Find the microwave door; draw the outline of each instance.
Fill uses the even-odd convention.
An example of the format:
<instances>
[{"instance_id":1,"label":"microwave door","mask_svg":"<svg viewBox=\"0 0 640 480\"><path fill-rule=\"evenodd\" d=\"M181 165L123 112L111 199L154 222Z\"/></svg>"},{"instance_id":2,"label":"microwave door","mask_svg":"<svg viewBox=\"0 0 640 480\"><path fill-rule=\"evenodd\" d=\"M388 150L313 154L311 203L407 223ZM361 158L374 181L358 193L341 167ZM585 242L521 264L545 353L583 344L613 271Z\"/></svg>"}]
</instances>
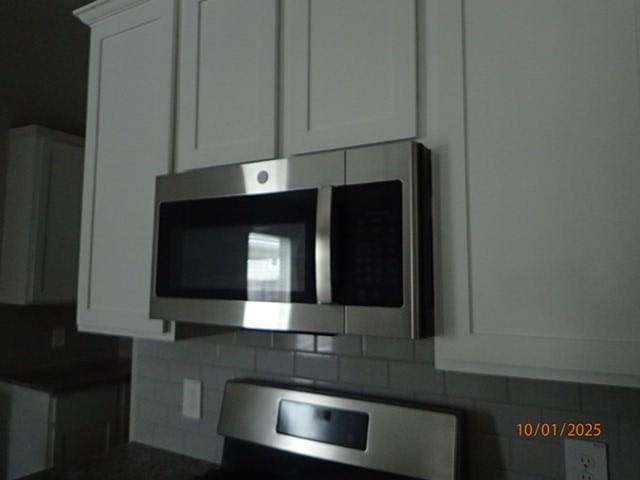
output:
<instances>
[{"instance_id":1,"label":"microwave door","mask_svg":"<svg viewBox=\"0 0 640 480\"><path fill-rule=\"evenodd\" d=\"M158 242L156 293L161 297L295 303L316 303L315 272L315 250L317 189L302 190L243 196L211 198L160 204L160 223Z\"/></svg>"},{"instance_id":2,"label":"microwave door","mask_svg":"<svg viewBox=\"0 0 640 480\"><path fill-rule=\"evenodd\" d=\"M321 162L312 162L304 157L293 167L288 167L287 181L293 186L271 192L249 194L241 192L235 195L199 194L199 198L185 198L192 177L200 188L206 183L202 175L209 172L180 174L164 179L163 195L156 199L156 233L154 253L154 279L151 300L151 311L155 318L245 328L326 333L344 333L344 307L333 304L331 281L331 187L311 185L314 171L318 173L319 185L332 184ZM253 163L251 168L259 173L267 171L270 178L278 177L269 171L273 163L282 168L283 160ZM180 195L175 201L170 197L172 183L180 187ZM303 166L307 167L300 176L296 171ZM292 188L298 181L303 188ZM343 175L344 167L337 169Z\"/></svg>"}]
</instances>

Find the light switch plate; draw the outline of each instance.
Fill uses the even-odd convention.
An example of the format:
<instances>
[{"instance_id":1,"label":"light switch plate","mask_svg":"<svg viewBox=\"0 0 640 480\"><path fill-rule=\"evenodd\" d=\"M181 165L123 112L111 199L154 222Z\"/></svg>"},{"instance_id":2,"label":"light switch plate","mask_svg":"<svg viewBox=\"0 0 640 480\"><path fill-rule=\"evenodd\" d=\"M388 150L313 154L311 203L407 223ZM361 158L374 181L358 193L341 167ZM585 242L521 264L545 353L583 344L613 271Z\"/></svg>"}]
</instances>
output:
<instances>
[{"instance_id":1,"label":"light switch plate","mask_svg":"<svg viewBox=\"0 0 640 480\"><path fill-rule=\"evenodd\" d=\"M565 451L565 478L568 480L608 480L608 476L607 453L606 444L586 441L565 439L564 443Z\"/></svg>"},{"instance_id":2,"label":"light switch plate","mask_svg":"<svg viewBox=\"0 0 640 480\"><path fill-rule=\"evenodd\" d=\"M191 379L184 379L183 390L183 416L192 419L200 419L202 409L201 405L202 393L202 381Z\"/></svg>"}]
</instances>

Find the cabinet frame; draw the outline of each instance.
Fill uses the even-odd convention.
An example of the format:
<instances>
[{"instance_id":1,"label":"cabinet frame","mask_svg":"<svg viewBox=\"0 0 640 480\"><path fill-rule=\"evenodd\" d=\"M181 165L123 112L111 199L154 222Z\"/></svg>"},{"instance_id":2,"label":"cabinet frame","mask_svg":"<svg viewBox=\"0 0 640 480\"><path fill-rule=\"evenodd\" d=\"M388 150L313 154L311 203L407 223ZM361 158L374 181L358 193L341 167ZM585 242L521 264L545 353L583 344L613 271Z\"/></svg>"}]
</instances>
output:
<instances>
[{"instance_id":1,"label":"cabinet frame","mask_svg":"<svg viewBox=\"0 0 640 480\"><path fill-rule=\"evenodd\" d=\"M426 66L427 102L432 108L426 128L426 134L435 157L435 188L434 197L440 232L434 239L436 246L436 313L435 364L438 369L460 371L472 373L640 387L640 347L639 342L518 335L505 335L474 332L472 296L469 218L469 194L465 52L464 0L446 1L427 0L426 13L427 36Z\"/></svg>"},{"instance_id":2,"label":"cabinet frame","mask_svg":"<svg viewBox=\"0 0 640 480\"><path fill-rule=\"evenodd\" d=\"M82 162L81 158L84 140L80 137L61 132L37 125L9 129L7 137L8 158L2 166L0 194L0 294L0 302L22 305L41 304L75 304L77 279L74 272L76 266L79 238L71 234L64 238L63 234L79 230L79 221ZM47 255L51 255L50 248L51 239L60 240L58 255L69 258L63 263L69 272L48 270ZM72 202L72 208L55 211L62 222L52 223L52 209L57 204L51 199L64 201L64 197ZM53 169L56 161L63 165L61 170L67 174L63 181L65 195L60 194L60 177L54 185ZM50 235L49 228L54 228L54 234Z\"/></svg>"},{"instance_id":3,"label":"cabinet frame","mask_svg":"<svg viewBox=\"0 0 640 480\"><path fill-rule=\"evenodd\" d=\"M102 52L104 40L157 21L165 31L158 47L164 54L164 67L171 70L157 82L164 82L164 87L169 94L166 100L167 119L165 137L154 140L163 143L162 150L166 158L168 172L173 170L172 158L173 138L173 94L175 85L176 31L176 4L174 0L151 0L144 2L129 2L132 8L126 9L125 2L115 2L111 5L114 10L103 10L103 3L93 4L73 12L91 26L91 39L89 73L87 131L86 143L79 271L77 317L80 331L172 341L175 337L175 327L173 322L149 318L148 311L116 310L102 310L93 306L91 301L94 231L94 218L97 164L102 160L98 158L98 147L100 140L101 84L103 71ZM149 254L153 239L149 238Z\"/></svg>"}]
</instances>

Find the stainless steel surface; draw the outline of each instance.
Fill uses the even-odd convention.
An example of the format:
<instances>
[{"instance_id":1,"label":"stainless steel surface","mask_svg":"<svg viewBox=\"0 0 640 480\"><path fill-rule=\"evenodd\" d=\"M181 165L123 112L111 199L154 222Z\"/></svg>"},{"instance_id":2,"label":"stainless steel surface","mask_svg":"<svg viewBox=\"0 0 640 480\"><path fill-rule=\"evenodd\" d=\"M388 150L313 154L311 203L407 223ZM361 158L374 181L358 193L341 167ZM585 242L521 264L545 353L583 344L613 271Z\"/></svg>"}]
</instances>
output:
<instances>
[{"instance_id":1,"label":"stainless steel surface","mask_svg":"<svg viewBox=\"0 0 640 480\"><path fill-rule=\"evenodd\" d=\"M402 141L366 147L235 165L215 167L156 177L156 211L150 310L152 318L236 327L298 331L360 334L408 338L419 338L419 299L417 201L418 181L416 148L412 141ZM318 304L288 303L156 297L155 292L158 218L159 206L162 202L233 196L240 196L302 189L319 188L316 237L316 284ZM331 186L393 180L403 182L403 305L399 308L332 305L330 250L330 223Z\"/></svg>"},{"instance_id":2,"label":"stainless steel surface","mask_svg":"<svg viewBox=\"0 0 640 480\"><path fill-rule=\"evenodd\" d=\"M317 206L315 247L316 285L317 302L320 304L332 304L331 267L331 222L332 190L332 186L324 186L318 189Z\"/></svg>"},{"instance_id":3,"label":"stainless steel surface","mask_svg":"<svg viewBox=\"0 0 640 480\"><path fill-rule=\"evenodd\" d=\"M234 300L218 300L183 298L165 298L155 296L151 298L150 307L151 316L155 318L160 317L166 320L182 321L221 326L254 329L286 331L296 331L339 334L344 333L344 307L339 305L320 305L314 304L250 301Z\"/></svg>"},{"instance_id":4,"label":"stainless steel surface","mask_svg":"<svg viewBox=\"0 0 640 480\"><path fill-rule=\"evenodd\" d=\"M360 334L409 338L418 338L420 334L417 330L419 310L418 296L419 288L417 270L417 217L416 200L417 160L413 142L405 141L347 150L346 157L346 184L354 184L394 180L400 180L403 185L402 193L403 231L403 305L398 308L351 306L345 306L345 331L349 334Z\"/></svg>"},{"instance_id":5,"label":"stainless steel surface","mask_svg":"<svg viewBox=\"0 0 640 480\"><path fill-rule=\"evenodd\" d=\"M308 456L417 478L433 480L453 480L459 477L459 419L452 414L334 396L238 382L228 382L226 388L218 426L218 434ZM365 451L318 442L277 433L276 426L279 404L282 399L367 413L369 417L367 445Z\"/></svg>"},{"instance_id":6,"label":"stainless steel surface","mask_svg":"<svg viewBox=\"0 0 640 480\"><path fill-rule=\"evenodd\" d=\"M159 206L162 202L257 194L321 187L325 185L340 185L344 183L344 151L335 151L287 159L270 160L236 165L230 165L189 171L177 174L158 176L156 182L155 230L153 248L152 280L150 299L150 317L159 319L243 328L335 333L344 333L344 308L336 306L294 303L194 299L166 297L157 297L155 293L157 256L157 239Z\"/></svg>"},{"instance_id":7,"label":"stainless steel surface","mask_svg":"<svg viewBox=\"0 0 640 480\"><path fill-rule=\"evenodd\" d=\"M279 192L309 188L316 188L326 185L338 185L344 183L344 150L284 159L271 160L234 165L227 165L187 171L182 173L157 176L156 181L156 206L165 201L174 201ZM261 172L266 172L267 179L263 184L258 177L264 178L264 174L260 175Z\"/></svg>"}]
</instances>

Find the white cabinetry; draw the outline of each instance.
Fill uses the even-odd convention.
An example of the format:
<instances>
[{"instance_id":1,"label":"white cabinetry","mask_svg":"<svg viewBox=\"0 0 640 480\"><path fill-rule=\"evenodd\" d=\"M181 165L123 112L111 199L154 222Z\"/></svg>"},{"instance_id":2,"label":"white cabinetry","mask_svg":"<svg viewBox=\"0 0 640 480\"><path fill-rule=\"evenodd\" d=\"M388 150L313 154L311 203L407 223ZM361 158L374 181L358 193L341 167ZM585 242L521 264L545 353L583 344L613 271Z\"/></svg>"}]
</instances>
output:
<instances>
[{"instance_id":1,"label":"white cabinetry","mask_svg":"<svg viewBox=\"0 0 640 480\"><path fill-rule=\"evenodd\" d=\"M129 407L129 384L116 382L98 386L71 389L57 392L0 381L0 395L2 410L0 418L0 432L3 440L0 444L0 451L3 461L0 465L0 478L14 480L54 467L62 471L74 467L92 457L103 455L114 446L125 443L128 432L126 425Z\"/></svg>"},{"instance_id":2,"label":"white cabinetry","mask_svg":"<svg viewBox=\"0 0 640 480\"><path fill-rule=\"evenodd\" d=\"M416 133L416 2L412 0L327 0L312 2L308 0L285 0L280 9L277 0L201 0L181 3L180 46L178 74L176 169L180 171L208 166L271 158L284 154L308 152L414 137Z\"/></svg>"},{"instance_id":3,"label":"white cabinetry","mask_svg":"<svg viewBox=\"0 0 640 480\"><path fill-rule=\"evenodd\" d=\"M83 139L37 126L29 126L9 130L6 157L0 165L2 184L0 190L0 303L33 304L74 303L76 298L82 181Z\"/></svg>"},{"instance_id":4,"label":"white cabinetry","mask_svg":"<svg viewBox=\"0 0 640 480\"><path fill-rule=\"evenodd\" d=\"M277 26L278 9L276 0L199 0L180 3L180 23L179 90L177 100L177 171L209 166L276 157Z\"/></svg>"},{"instance_id":5,"label":"white cabinetry","mask_svg":"<svg viewBox=\"0 0 640 480\"><path fill-rule=\"evenodd\" d=\"M175 339L175 324L148 318L155 181L156 175L216 165L275 157L279 155L385 141L414 136L416 128L416 36L414 0L386 0L373 3L361 0L282 3L276 0L99 0L75 12L91 29L89 94L78 308L78 322L81 330L162 339ZM174 77L178 86L174 96Z\"/></svg>"},{"instance_id":6,"label":"white cabinetry","mask_svg":"<svg viewBox=\"0 0 640 480\"><path fill-rule=\"evenodd\" d=\"M618 0L604 3L597 0L506 2L495 0L472 2L448 1L427 2L427 81L429 105L427 139L434 149L438 167L441 235L439 239L438 300L442 320L436 340L436 366L442 369L624 385L640 385L640 91L638 1Z\"/></svg>"},{"instance_id":7,"label":"white cabinetry","mask_svg":"<svg viewBox=\"0 0 640 480\"><path fill-rule=\"evenodd\" d=\"M283 49L283 112L283 150L285 154L306 152L414 137L416 133L416 0L321 0L284 0L282 9Z\"/></svg>"},{"instance_id":8,"label":"white cabinetry","mask_svg":"<svg viewBox=\"0 0 640 480\"><path fill-rule=\"evenodd\" d=\"M173 0L152 0L147 2L96 2L75 12L91 29L91 38L88 111L78 298L78 324L80 330L151 338L172 339L174 335L173 323L149 319L149 302L154 213L155 176L171 171L173 75L175 37L175 4ZM131 8L123 11L125 3Z\"/></svg>"}]
</instances>

